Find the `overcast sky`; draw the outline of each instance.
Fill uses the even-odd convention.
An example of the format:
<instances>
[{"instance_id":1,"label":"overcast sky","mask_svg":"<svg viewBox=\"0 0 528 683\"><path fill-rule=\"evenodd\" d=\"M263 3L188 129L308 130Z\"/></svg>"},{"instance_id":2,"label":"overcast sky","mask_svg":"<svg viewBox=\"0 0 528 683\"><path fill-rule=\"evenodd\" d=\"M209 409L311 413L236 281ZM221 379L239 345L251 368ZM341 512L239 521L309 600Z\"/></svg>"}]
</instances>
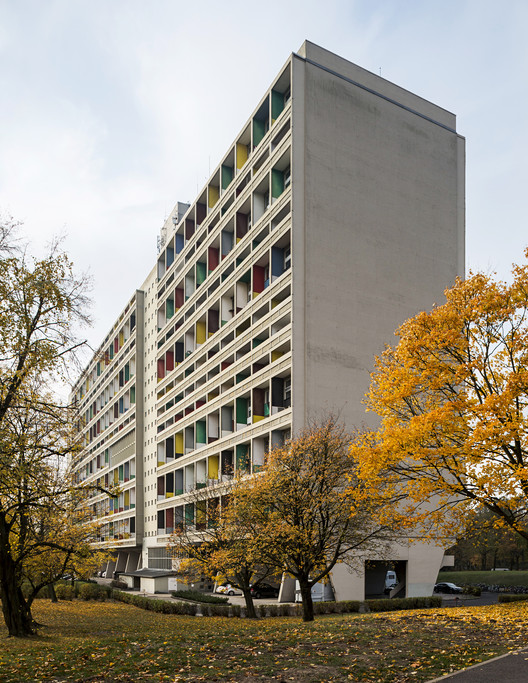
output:
<instances>
[{"instance_id":1,"label":"overcast sky","mask_svg":"<svg viewBox=\"0 0 528 683\"><path fill-rule=\"evenodd\" d=\"M67 234L65 245L78 269L93 274L94 326L88 336L96 347L154 263L158 231L176 202L193 200L288 57L308 39L457 114L457 128L467 143L467 267L508 275L512 262L520 262L528 242L526 222L528 191L528 2L521 0L273 0L262 1L98 0L0 0L0 209L21 221L37 252L55 234Z\"/></svg>"}]
</instances>

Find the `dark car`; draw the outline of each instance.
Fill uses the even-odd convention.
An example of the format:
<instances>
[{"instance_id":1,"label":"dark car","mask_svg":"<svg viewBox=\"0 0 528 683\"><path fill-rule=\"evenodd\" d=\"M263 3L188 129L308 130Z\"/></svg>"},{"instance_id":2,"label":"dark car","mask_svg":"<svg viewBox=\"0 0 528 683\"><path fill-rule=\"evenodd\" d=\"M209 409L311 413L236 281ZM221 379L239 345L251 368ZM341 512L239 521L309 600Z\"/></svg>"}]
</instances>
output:
<instances>
[{"instance_id":1,"label":"dark car","mask_svg":"<svg viewBox=\"0 0 528 683\"><path fill-rule=\"evenodd\" d=\"M257 599L262 598L277 598L279 594L279 589L270 585L266 583L262 583L255 586L251 588L251 596Z\"/></svg>"},{"instance_id":2,"label":"dark car","mask_svg":"<svg viewBox=\"0 0 528 683\"><path fill-rule=\"evenodd\" d=\"M463 589L455 584L450 582L443 582L435 584L434 589L434 593L462 593Z\"/></svg>"}]
</instances>

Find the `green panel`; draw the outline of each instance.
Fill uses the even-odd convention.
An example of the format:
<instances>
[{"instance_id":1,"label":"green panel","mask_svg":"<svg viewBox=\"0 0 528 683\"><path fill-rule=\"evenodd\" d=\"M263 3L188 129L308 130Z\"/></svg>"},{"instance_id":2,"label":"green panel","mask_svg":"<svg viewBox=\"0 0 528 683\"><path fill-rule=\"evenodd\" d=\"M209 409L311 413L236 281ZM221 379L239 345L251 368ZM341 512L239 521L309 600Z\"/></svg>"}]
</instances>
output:
<instances>
[{"instance_id":1,"label":"green panel","mask_svg":"<svg viewBox=\"0 0 528 683\"><path fill-rule=\"evenodd\" d=\"M226 166L222 165L222 180L221 178L222 185L222 189L225 190L233 180L233 167Z\"/></svg>"},{"instance_id":2,"label":"green panel","mask_svg":"<svg viewBox=\"0 0 528 683\"><path fill-rule=\"evenodd\" d=\"M276 91L272 89L271 98L271 112L272 120L275 121L280 115L284 108L284 94Z\"/></svg>"},{"instance_id":3,"label":"green panel","mask_svg":"<svg viewBox=\"0 0 528 683\"><path fill-rule=\"evenodd\" d=\"M134 404L136 400L135 393L135 385L131 387L130 392L130 400L131 404Z\"/></svg>"},{"instance_id":4,"label":"green panel","mask_svg":"<svg viewBox=\"0 0 528 683\"><path fill-rule=\"evenodd\" d=\"M271 176L272 184L272 197L277 198L281 195L284 190L284 173L276 169L272 169L272 178Z\"/></svg>"},{"instance_id":5,"label":"green panel","mask_svg":"<svg viewBox=\"0 0 528 683\"><path fill-rule=\"evenodd\" d=\"M239 280L241 282L243 282L249 284L251 281L251 270L248 270L244 275L243 274Z\"/></svg>"},{"instance_id":6,"label":"green panel","mask_svg":"<svg viewBox=\"0 0 528 683\"><path fill-rule=\"evenodd\" d=\"M185 523L190 525L194 524L194 503L189 503L185 505Z\"/></svg>"},{"instance_id":7,"label":"green panel","mask_svg":"<svg viewBox=\"0 0 528 683\"><path fill-rule=\"evenodd\" d=\"M174 301L171 299L167 299L166 304L166 316L168 320L174 316Z\"/></svg>"},{"instance_id":8,"label":"green panel","mask_svg":"<svg viewBox=\"0 0 528 683\"><path fill-rule=\"evenodd\" d=\"M244 424L247 422L248 406L248 398L236 398L236 422L240 424Z\"/></svg>"},{"instance_id":9,"label":"green panel","mask_svg":"<svg viewBox=\"0 0 528 683\"><path fill-rule=\"evenodd\" d=\"M261 142L264 137L266 133L266 127L265 122L257 119L253 119L253 146L256 147Z\"/></svg>"},{"instance_id":10,"label":"green panel","mask_svg":"<svg viewBox=\"0 0 528 683\"><path fill-rule=\"evenodd\" d=\"M119 481L123 481L124 479L124 474L123 465L119 465Z\"/></svg>"},{"instance_id":11,"label":"green panel","mask_svg":"<svg viewBox=\"0 0 528 683\"><path fill-rule=\"evenodd\" d=\"M124 368L124 378L125 382L129 381L130 377L130 371L129 364L127 363Z\"/></svg>"},{"instance_id":12,"label":"green panel","mask_svg":"<svg viewBox=\"0 0 528 683\"><path fill-rule=\"evenodd\" d=\"M196 264L196 284L197 286L201 284L205 281L207 274L206 263L198 262Z\"/></svg>"},{"instance_id":13,"label":"green panel","mask_svg":"<svg viewBox=\"0 0 528 683\"><path fill-rule=\"evenodd\" d=\"M237 373L236 376L235 380L236 384L237 384L243 381L249 377L249 374L243 373Z\"/></svg>"},{"instance_id":14,"label":"green panel","mask_svg":"<svg viewBox=\"0 0 528 683\"><path fill-rule=\"evenodd\" d=\"M206 425L205 421L201 420L196 422L196 442L199 443L206 443Z\"/></svg>"},{"instance_id":15,"label":"green panel","mask_svg":"<svg viewBox=\"0 0 528 683\"><path fill-rule=\"evenodd\" d=\"M249 469L249 446L246 444L238 444L236 447L236 466L237 470L241 470L246 471Z\"/></svg>"}]
</instances>

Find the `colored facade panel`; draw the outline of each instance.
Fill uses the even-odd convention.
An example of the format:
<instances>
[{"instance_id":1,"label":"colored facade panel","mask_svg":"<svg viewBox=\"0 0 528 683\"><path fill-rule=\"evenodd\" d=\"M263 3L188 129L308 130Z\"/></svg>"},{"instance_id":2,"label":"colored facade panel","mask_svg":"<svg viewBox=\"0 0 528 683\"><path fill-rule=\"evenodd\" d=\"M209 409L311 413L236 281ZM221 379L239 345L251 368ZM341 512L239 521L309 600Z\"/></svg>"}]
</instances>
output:
<instances>
[{"instance_id":1,"label":"colored facade panel","mask_svg":"<svg viewBox=\"0 0 528 683\"><path fill-rule=\"evenodd\" d=\"M202 284L205 280L207 276L207 267L205 263L201 262L196 262L196 285L198 286Z\"/></svg>"},{"instance_id":2,"label":"colored facade panel","mask_svg":"<svg viewBox=\"0 0 528 683\"><path fill-rule=\"evenodd\" d=\"M241 169L244 166L248 159L248 149L247 145L243 144L237 143L236 148L236 163L237 169Z\"/></svg>"},{"instance_id":3,"label":"colored facade panel","mask_svg":"<svg viewBox=\"0 0 528 683\"><path fill-rule=\"evenodd\" d=\"M272 89L271 96L271 116L273 122L278 118L284 109L284 94L276 91Z\"/></svg>"},{"instance_id":4,"label":"colored facade panel","mask_svg":"<svg viewBox=\"0 0 528 683\"><path fill-rule=\"evenodd\" d=\"M233 179L233 167L231 166L222 165L221 170L221 179L222 189L225 190L229 186Z\"/></svg>"}]
</instances>

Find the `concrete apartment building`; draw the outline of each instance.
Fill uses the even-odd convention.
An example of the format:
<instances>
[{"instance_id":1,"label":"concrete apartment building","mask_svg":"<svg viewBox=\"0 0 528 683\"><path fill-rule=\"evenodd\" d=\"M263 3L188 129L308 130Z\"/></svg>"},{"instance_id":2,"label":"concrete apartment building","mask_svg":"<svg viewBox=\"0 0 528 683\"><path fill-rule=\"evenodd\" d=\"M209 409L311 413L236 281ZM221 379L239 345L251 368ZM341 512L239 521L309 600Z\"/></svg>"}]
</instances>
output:
<instances>
[{"instance_id":1,"label":"concrete apartment building","mask_svg":"<svg viewBox=\"0 0 528 683\"><path fill-rule=\"evenodd\" d=\"M337 409L349 427L371 421L362 404L374 358L404 319L441 301L444 289L464 272L464 139L456 133L455 115L307 41L291 55L192 205L178 203L162 228L158 261L130 300L72 391L81 409L84 450L74 465L80 480L120 484L120 495L112 500L99 493L89 500L94 516L104 521L98 542L117 553L107 572L117 571L138 588L166 590L171 565L165 545L177 524L203 524L204 510L193 502L193 490L210 487L212 495L237 472L257 472L267 451L301 429L308 417ZM393 562L402 588L408 596L431 594L437 571L444 561L442 548L416 543L396 546L365 573L349 574L342 565L333 571L332 582L337 599L362 598L384 580L387 560ZM292 588L285 582L281 599L291 598Z\"/></svg>"}]
</instances>

